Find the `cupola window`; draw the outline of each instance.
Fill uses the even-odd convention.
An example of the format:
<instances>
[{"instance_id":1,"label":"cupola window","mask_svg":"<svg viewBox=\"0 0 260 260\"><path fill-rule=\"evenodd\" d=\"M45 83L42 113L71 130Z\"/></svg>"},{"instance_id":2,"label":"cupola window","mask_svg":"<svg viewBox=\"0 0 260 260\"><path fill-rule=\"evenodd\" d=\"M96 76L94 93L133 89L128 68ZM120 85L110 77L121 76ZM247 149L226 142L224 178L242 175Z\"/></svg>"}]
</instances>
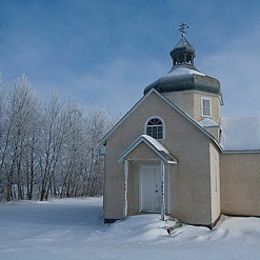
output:
<instances>
[{"instance_id":1,"label":"cupola window","mask_svg":"<svg viewBox=\"0 0 260 260\"><path fill-rule=\"evenodd\" d=\"M161 119L155 117L151 119L146 123L146 134L154 138L155 139L163 139L164 137L164 125Z\"/></svg>"},{"instance_id":2,"label":"cupola window","mask_svg":"<svg viewBox=\"0 0 260 260\"><path fill-rule=\"evenodd\" d=\"M202 97L201 100L201 104L202 116L205 117L211 117L212 115L211 109L212 111L211 104L211 99L207 97Z\"/></svg>"}]
</instances>

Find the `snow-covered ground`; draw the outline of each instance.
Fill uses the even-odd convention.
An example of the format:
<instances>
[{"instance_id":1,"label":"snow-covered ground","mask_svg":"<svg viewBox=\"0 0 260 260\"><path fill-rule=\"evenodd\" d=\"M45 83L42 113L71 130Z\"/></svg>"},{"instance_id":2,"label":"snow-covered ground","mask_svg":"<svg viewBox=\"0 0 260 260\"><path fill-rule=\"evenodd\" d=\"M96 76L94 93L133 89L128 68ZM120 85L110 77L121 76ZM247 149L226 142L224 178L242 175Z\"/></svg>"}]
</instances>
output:
<instances>
[{"instance_id":1,"label":"snow-covered ground","mask_svg":"<svg viewBox=\"0 0 260 260\"><path fill-rule=\"evenodd\" d=\"M17 259L33 260L42 259L70 259L74 260L79 259L136 259L219 259L260 259L260 218L237 218L223 217L215 229L211 231L204 227L197 227L185 225L177 229L169 236L163 226L173 223L160 222L160 215L143 215L131 217L124 221L108 225L103 225L102 212L102 199L98 198L78 199L55 200L48 202L28 202L6 203L0 204L0 260Z\"/></svg>"}]
</instances>

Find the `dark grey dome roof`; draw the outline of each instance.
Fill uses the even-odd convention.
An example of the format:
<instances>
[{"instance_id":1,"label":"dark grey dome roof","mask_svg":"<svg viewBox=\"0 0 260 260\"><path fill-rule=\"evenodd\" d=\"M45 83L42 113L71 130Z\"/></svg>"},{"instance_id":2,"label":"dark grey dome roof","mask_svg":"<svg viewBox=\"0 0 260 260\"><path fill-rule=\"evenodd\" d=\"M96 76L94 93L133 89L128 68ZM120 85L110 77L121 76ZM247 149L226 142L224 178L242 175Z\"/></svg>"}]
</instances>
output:
<instances>
[{"instance_id":1,"label":"dark grey dome roof","mask_svg":"<svg viewBox=\"0 0 260 260\"><path fill-rule=\"evenodd\" d=\"M156 89L160 93L166 92L190 90L198 90L202 91L216 94L221 95L220 84L218 80L204 74L200 72L193 66L178 65L172 68L167 74L148 86L144 90L144 96L152 88Z\"/></svg>"},{"instance_id":2,"label":"dark grey dome roof","mask_svg":"<svg viewBox=\"0 0 260 260\"><path fill-rule=\"evenodd\" d=\"M188 41L183 35L176 45L174 49L170 52L173 62L173 66L171 70L165 75L160 78L156 81L149 85L144 89L144 96L152 88L156 89L160 93L166 92L170 92L190 90L197 90L220 95L222 99L220 86L220 82L216 79L212 77L206 75L202 73L194 66L195 50L189 41Z\"/></svg>"}]
</instances>

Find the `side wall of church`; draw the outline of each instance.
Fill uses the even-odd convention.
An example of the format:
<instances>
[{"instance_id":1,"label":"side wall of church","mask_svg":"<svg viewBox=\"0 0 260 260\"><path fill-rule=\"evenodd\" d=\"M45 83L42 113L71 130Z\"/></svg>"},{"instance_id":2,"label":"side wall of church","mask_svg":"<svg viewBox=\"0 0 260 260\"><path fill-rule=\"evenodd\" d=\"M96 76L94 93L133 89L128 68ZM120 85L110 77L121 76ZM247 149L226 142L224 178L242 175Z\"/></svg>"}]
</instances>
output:
<instances>
[{"instance_id":1,"label":"side wall of church","mask_svg":"<svg viewBox=\"0 0 260 260\"><path fill-rule=\"evenodd\" d=\"M221 212L221 206L220 187L220 155L219 151L214 145L210 143L210 151L211 179L211 193L212 213L212 222L214 222L220 216Z\"/></svg>"},{"instance_id":2,"label":"side wall of church","mask_svg":"<svg viewBox=\"0 0 260 260\"><path fill-rule=\"evenodd\" d=\"M246 153L243 154L239 153L225 153L221 155L221 210L223 214L233 215L252 216L260 216L260 154Z\"/></svg>"}]
</instances>

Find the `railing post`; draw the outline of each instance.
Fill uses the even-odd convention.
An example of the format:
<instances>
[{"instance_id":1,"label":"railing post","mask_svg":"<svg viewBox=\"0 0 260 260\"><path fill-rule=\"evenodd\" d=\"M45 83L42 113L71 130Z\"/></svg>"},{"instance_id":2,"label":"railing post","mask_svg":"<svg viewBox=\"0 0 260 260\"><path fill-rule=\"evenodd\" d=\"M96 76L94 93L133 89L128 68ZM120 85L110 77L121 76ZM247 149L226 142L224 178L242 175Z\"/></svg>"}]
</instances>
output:
<instances>
[{"instance_id":1,"label":"railing post","mask_svg":"<svg viewBox=\"0 0 260 260\"><path fill-rule=\"evenodd\" d=\"M162 160L161 162L161 220L164 221L165 219L165 164Z\"/></svg>"},{"instance_id":2,"label":"railing post","mask_svg":"<svg viewBox=\"0 0 260 260\"><path fill-rule=\"evenodd\" d=\"M125 218L128 214L128 178L129 164L128 160L124 160L124 216Z\"/></svg>"}]
</instances>

